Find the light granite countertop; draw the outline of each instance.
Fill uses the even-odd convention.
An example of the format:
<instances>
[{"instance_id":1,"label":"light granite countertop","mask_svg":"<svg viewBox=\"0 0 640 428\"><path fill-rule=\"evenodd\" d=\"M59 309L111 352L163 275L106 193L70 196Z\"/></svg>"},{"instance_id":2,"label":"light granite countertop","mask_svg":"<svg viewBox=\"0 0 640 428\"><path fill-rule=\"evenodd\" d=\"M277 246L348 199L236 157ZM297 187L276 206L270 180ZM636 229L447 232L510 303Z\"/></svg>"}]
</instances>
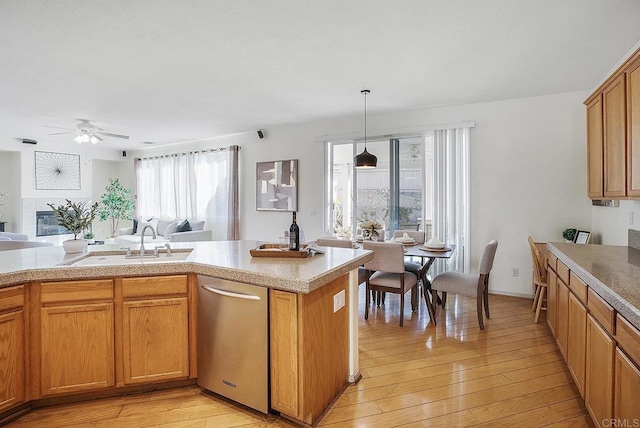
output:
<instances>
[{"instance_id":1,"label":"light granite countertop","mask_svg":"<svg viewBox=\"0 0 640 428\"><path fill-rule=\"evenodd\" d=\"M89 252L77 254L65 254L62 247L41 247L0 252L0 288L24 282L66 280L128 276L161 275L192 273L294 292L308 293L356 268L373 258L373 252L367 250L339 248L324 248L326 254L319 254L306 258L286 258L252 257L248 250L258 247L261 242L245 240L180 243L171 243L172 250L176 252L192 251L185 261L161 262L166 255L161 252L161 258L151 262L143 260L125 265L73 266L69 265L91 256L125 253L112 246L89 246Z\"/></svg>"},{"instance_id":2,"label":"light granite countertop","mask_svg":"<svg viewBox=\"0 0 640 428\"><path fill-rule=\"evenodd\" d=\"M566 243L547 243L548 249L572 271L631 323L640 330L640 250L624 246L594 245L586 245Z\"/></svg>"}]
</instances>

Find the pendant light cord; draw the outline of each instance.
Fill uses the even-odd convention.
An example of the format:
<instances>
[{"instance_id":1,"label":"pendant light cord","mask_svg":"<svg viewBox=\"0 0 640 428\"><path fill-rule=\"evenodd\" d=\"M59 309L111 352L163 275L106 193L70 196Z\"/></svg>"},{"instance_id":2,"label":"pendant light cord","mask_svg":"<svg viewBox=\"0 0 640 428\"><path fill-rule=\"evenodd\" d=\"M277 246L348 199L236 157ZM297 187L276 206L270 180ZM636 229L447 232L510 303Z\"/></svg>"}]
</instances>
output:
<instances>
[{"instance_id":1,"label":"pendant light cord","mask_svg":"<svg viewBox=\"0 0 640 428\"><path fill-rule=\"evenodd\" d=\"M367 94L371 91L367 89L361 91L364 95L364 138L365 150L366 152L367 142Z\"/></svg>"}]
</instances>

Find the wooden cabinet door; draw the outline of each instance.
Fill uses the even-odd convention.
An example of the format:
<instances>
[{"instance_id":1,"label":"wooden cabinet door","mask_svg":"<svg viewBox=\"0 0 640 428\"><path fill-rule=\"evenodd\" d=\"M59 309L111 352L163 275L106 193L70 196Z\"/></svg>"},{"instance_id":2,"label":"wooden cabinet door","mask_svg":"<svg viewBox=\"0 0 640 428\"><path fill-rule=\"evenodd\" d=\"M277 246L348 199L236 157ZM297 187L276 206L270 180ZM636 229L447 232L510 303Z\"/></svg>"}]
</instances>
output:
<instances>
[{"instance_id":1,"label":"wooden cabinet door","mask_svg":"<svg viewBox=\"0 0 640 428\"><path fill-rule=\"evenodd\" d=\"M297 295L293 293L270 289L270 344L271 366L270 372L271 378L271 408L296 418L299 416L299 384L298 347L298 328Z\"/></svg>"},{"instance_id":2,"label":"wooden cabinet door","mask_svg":"<svg viewBox=\"0 0 640 428\"><path fill-rule=\"evenodd\" d=\"M584 397L585 365L586 363L586 333L587 309L573 293L570 292L568 306L568 329L567 352L567 361L568 367L573 377L577 387L582 397Z\"/></svg>"},{"instance_id":3,"label":"wooden cabinet door","mask_svg":"<svg viewBox=\"0 0 640 428\"><path fill-rule=\"evenodd\" d=\"M154 381L189 377L189 338L188 301L187 297L176 298L163 298L135 301L128 301L123 303L122 317L123 343L123 360L124 384L144 383Z\"/></svg>"},{"instance_id":4,"label":"wooden cabinet door","mask_svg":"<svg viewBox=\"0 0 640 428\"><path fill-rule=\"evenodd\" d=\"M590 314L587 317L587 347L585 381L585 404L595 423L602 427L603 421L609 421L613 416L613 404L614 364L615 342Z\"/></svg>"},{"instance_id":5,"label":"wooden cabinet door","mask_svg":"<svg viewBox=\"0 0 640 428\"><path fill-rule=\"evenodd\" d=\"M556 340L560 350L566 362L567 359L568 322L569 318L568 312L569 302L569 290L567 285L563 281L558 278L557 283L556 317L556 328L555 332L556 336Z\"/></svg>"},{"instance_id":6,"label":"wooden cabinet door","mask_svg":"<svg viewBox=\"0 0 640 428\"><path fill-rule=\"evenodd\" d=\"M640 413L638 402L640 395L640 371L628 357L618 348L616 348L615 365L615 380L614 403L614 418L627 421L638 420Z\"/></svg>"},{"instance_id":7,"label":"wooden cabinet door","mask_svg":"<svg viewBox=\"0 0 640 428\"><path fill-rule=\"evenodd\" d=\"M0 411L7 409L21 403L25 397L25 373L24 368L25 352L24 310L19 310L0 315Z\"/></svg>"},{"instance_id":8,"label":"wooden cabinet door","mask_svg":"<svg viewBox=\"0 0 640 428\"><path fill-rule=\"evenodd\" d=\"M556 313L557 291L557 283L558 281L556 272L550 268L548 268L547 275L548 284L547 297L547 321L551 331L555 337L556 323Z\"/></svg>"},{"instance_id":9,"label":"wooden cabinet door","mask_svg":"<svg viewBox=\"0 0 640 428\"><path fill-rule=\"evenodd\" d=\"M611 83L605 90L603 95L604 139L604 197L622 197L626 196L626 103L625 76L623 75Z\"/></svg>"},{"instance_id":10,"label":"wooden cabinet door","mask_svg":"<svg viewBox=\"0 0 640 428\"><path fill-rule=\"evenodd\" d=\"M640 58L632 63L626 73L627 77L627 196L640 197Z\"/></svg>"},{"instance_id":11,"label":"wooden cabinet door","mask_svg":"<svg viewBox=\"0 0 640 428\"><path fill-rule=\"evenodd\" d=\"M597 198L603 196L603 120L602 97L600 96L591 101L587 106L587 132L588 190L588 197Z\"/></svg>"},{"instance_id":12,"label":"wooden cabinet door","mask_svg":"<svg viewBox=\"0 0 640 428\"><path fill-rule=\"evenodd\" d=\"M44 307L40 309L41 326L41 394L48 395L66 393L110 387L114 385L114 310L112 302L63 306Z\"/></svg>"}]
</instances>

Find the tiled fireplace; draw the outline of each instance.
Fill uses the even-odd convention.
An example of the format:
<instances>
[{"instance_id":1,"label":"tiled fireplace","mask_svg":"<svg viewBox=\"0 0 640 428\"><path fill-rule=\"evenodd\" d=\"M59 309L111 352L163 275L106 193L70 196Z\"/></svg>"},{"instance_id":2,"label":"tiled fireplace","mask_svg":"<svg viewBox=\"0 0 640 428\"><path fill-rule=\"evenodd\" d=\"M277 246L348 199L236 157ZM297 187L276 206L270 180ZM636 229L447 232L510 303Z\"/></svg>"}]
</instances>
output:
<instances>
[{"instance_id":1,"label":"tiled fireplace","mask_svg":"<svg viewBox=\"0 0 640 428\"><path fill-rule=\"evenodd\" d=\"M60 226L54 215L53 211L36 211L36 237L59 235L64 235L70 233L67 229L62 226Z\"/></svg>"}]
</instances>

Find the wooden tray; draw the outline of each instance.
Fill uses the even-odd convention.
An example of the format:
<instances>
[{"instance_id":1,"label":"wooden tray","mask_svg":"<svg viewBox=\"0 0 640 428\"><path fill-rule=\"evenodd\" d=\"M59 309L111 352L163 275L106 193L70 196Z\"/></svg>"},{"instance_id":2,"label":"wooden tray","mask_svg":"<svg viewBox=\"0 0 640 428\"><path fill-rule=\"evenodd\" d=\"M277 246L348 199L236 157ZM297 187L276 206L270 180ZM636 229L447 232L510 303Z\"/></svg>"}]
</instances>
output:
<instances>
[{"instance_id":1,"label":"wooden tray","mask_svg":"<svg viewBox=\"0 0 640 428\"><path fill-rule=\"evenodd\" d=\"M258 247L250 250L251 256L256 257L266 257L289 258L304 258L308 257L310 253L306 245L300 245L300 250L296 251L282 250L279 244L263 244Z\"/></svg>"}]
</instances>

